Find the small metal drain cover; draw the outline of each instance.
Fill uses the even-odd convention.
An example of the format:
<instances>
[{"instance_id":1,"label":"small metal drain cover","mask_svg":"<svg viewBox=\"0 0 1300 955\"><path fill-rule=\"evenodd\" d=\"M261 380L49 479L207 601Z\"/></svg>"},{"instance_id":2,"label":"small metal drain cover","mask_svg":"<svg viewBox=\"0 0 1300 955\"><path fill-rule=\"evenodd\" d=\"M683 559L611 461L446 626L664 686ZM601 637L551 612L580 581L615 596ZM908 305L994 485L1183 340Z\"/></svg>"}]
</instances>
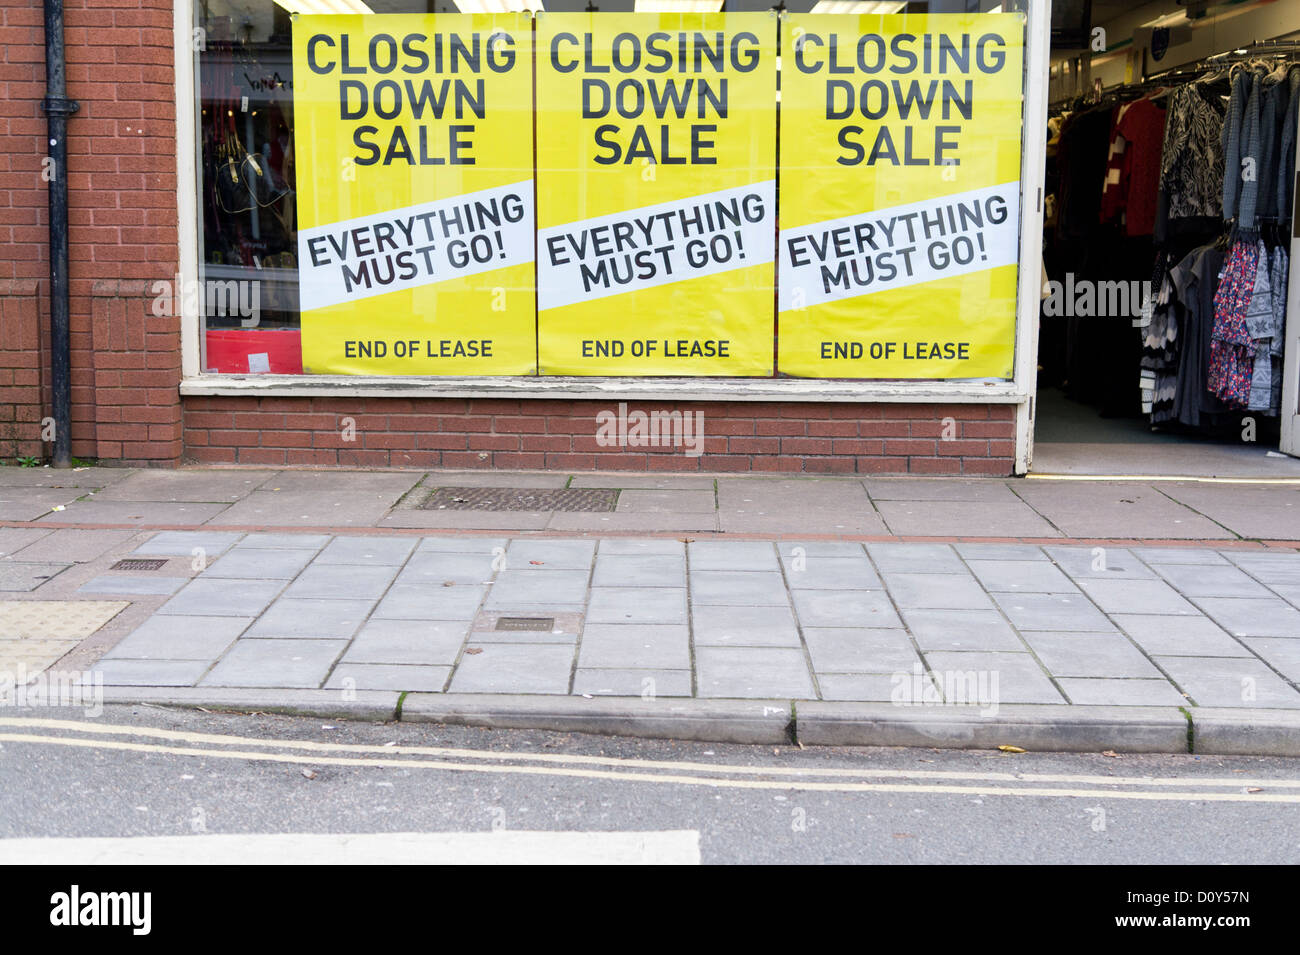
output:
<instances>
[{"instance_id":1,"label":"small metal drain cover","mask_svg":"<svg viewBox=\"0 0 1300 955\"><path fill-rule=\"evenodd\" d=\"M614 510L617 497L617 490L580 488L548 489L497 487L440 487L420 505L420 509L433 510L442 509L488 511L530 511L609 512Z\"/></svg>"},{"instance_id":2,"label":"small metal drain cover","mask_svg":"<svg viewBox=\"0 0 1300 955\"><path fill-rule=\"evenodd\" d=\"M161 569L168 562L164 559L133 558L120 560L111 566L111 570L134 571L153 571Z\"/></svg>"},{"instance_id":3,"label":"small metal drain cover","mask_svg":"<svg viewBox=\"0 0 1300 955\"><path fill-rule=\"evenodd\" d=\"M551 631L554 627L554 618L512 617L501 617L497 620L496 631Z\"/></svg>"}]
</instances>

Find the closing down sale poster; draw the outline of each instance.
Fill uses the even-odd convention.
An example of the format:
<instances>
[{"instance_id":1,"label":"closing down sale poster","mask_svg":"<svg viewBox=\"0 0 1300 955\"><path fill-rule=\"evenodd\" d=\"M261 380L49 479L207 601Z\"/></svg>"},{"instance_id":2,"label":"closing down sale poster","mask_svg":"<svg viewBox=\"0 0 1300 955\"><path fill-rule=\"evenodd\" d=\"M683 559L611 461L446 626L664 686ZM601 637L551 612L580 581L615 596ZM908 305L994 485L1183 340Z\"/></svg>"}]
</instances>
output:
<instances>
[{"instance_id":1,"label":"closing down sale poster","mask_svg":"<svg viewBox=\"0 0 1300 955\"><path fill-rule=\"evenodd\" d=\"M1017 289L1021 151L1023 19L1020 14L884 15L793 15L784 23L781 119L782 171L778 366L782 373L805 377L923 379L1012 377Z\"/></svg>"},{"instance_id":2,"label":"closing down sale poster","mask_svg":"<svg viewBox=\"0 0 1300 955\"><path fill-rule=\"evenodd\" d=\"M535 373L534 223L532 169L532 32L525 15L298 16L294 22L295 133L299 226L298 257L304 370L315 373L413 375L510 375Z\"/></svg>"},{"instance_id":3,"label":"closing down sale poster","mask_svg":"<svg viewBox=\"0 0 1300 955\"><path fill-rule=\"evenodd\" d=\"M776 18L768 14L546 14L537 17L538 348L541 373L584 375L750 376L771 374L773 363L773 283L776 227L775 174Z\"/></svg>"}]
</instances>

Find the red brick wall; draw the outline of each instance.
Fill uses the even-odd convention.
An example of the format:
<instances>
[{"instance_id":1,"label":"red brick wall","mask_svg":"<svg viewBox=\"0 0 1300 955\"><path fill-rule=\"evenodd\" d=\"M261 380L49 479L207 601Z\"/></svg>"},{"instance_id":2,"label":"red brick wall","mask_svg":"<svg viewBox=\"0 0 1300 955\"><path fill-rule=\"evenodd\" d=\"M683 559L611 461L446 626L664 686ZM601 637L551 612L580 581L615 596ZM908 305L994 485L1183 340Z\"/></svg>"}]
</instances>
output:
<instances>
[{"instance_id":1,"label":"red brick wall","mask_svg":"<svg viewBox=\"0 0 1300 955\"><path fill-rule=\"evenodd\" d=\"M618 402L579 400L192 397L185 400L185 459L198 463L329 466L591 470L1010 475L1014 458L1014 408L1006 405L778 403L630 403L627 410L703 412L704 454L688 457L678 448L617 448L598 445L596 416L602 411L618 412ZM354 440L345 440L346 417L354 422Z\"/></svg>"},{"instance_id":2,"label":"red brick wall","mask_svg":"<svg viewBox=\"0 0 1300 955\"><path fill-rule=\"evenodd\" d=\"M41 384L48 376L48 342L43 305L37 294L38 284L34 279L0 280L0 457L40 456L44 453L40 440L40 421L49 411L49 390Z\"/></svg>"},{"instance_id":3,"label":"red brick wall","mask_svg":"<svg viewBox=\"0 0 1300 955\"><path fill-rule=\"evenodd\" d=\"M68 96L81 104L68 125L72 374L72 452L75 456L142 463L175 461L180 453L179 328L175 318L154 319L148 290L153 281L170 279L177 270L176 154L172 0L64 0ZM41 176L45 148L43 15L40 0L8 0L0 10L0 286L18 279L33 289L3 306L5 348L10 350L10 328L21 327L26 342L34 329L48 342L48 186ZM38 453L39 419L49 413L48 352L34 368L0 354L0 390L0 416L14 403L13 438L26 453Z\"/></svg>"}]
</instances>

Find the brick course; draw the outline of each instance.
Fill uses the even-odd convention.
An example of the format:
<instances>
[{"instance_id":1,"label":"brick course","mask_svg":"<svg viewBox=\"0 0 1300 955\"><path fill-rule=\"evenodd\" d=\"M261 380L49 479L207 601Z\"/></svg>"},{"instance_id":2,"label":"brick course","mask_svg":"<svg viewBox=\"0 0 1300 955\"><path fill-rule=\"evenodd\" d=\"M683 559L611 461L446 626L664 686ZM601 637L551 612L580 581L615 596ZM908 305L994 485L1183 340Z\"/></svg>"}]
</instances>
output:
<instances>
[{"instance_id":1,"label":"brick course","mask_svg":"<svg viewBox=\"0 0 1300 955\"><path fill-rule=\"evenodd\" d=\"M837 405L796 403L778 405L740 402L628 403L627 411L703 413L704 453L696 458L675 447L609 447L597 440L597 414L618 411L617 401L424 398L262 398L258 397L188 397L184 403L184 457L189 462L329 466L741 472L1010 475L1013 469L1014 407L1007 405L964 405L952 440L941 437L945 417L951 418L954 406L882 403ZM818 421L835 422L835 436L811 436L805 433ZM786 428L765 436L762 425L775 419ZM809 412L808 420L798 417L767 418L774 412ZM926 438L881 438L881 434L926 434Z\"/></svg>"}]
</instances>

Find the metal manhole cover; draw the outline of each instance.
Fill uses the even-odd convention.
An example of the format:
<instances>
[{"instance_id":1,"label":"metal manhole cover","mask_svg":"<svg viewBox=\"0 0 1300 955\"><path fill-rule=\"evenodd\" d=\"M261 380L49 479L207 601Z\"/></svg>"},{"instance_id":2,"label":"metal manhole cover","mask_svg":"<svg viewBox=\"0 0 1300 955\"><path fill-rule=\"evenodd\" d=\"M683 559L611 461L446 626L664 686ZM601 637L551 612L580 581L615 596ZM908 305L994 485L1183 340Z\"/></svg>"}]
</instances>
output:
<instances>
[{"instance_id":1,"label":"metal manhole cover","mask_svg":"<svg viewBox=\"0 0 1300 955\"><path fill-rule=\"evenodd\" d=\"M441 509L491 511L562 511L613 512L617 497L617 490L579 488L549 489L495 487L440 487L420 505L421 509L432 510Z\"/></svg>"},{"instance_id":2,"label":"metal manhole cover","mask_svg":"<svg viewBox=\"0 0 1300 955\"><path fill-rule=\"evenodd\" d=\"M554 627L554 618L506 617L502 617L497 620L496 631L551 631Z\"/></svg>"},{"instance_id":3,"label":"metal manhole cover","mask_svg":"<svg viewBox=\"0 0 1300 955\"><path fill-rule=\"evenodd\" d=\"M165 566L167 561L163 559L131 558L117 561L110 569L125 571L153 571L158 570Z\"/></svg>"}]
</instances>

